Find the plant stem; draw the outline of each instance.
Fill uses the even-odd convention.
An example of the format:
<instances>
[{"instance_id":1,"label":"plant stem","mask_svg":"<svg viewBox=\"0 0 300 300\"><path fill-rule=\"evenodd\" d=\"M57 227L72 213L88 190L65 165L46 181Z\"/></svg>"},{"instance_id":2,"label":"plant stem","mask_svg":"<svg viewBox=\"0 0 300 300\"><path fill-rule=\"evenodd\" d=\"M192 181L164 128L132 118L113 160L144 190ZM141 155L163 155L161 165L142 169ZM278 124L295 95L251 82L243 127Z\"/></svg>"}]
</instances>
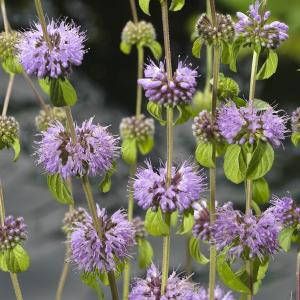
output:
<instances>
[{"instance_id":1,"label":"plant stem","mask_svg":"<svg viewBox=\"0 0 300 300\"><path fill-rule=\"evenodd\" d=\"M212 77L212 64L213 66L212 60L213 58L212 47L208 45L206 45L206 79L204 91L209 91L210 89L210 81ZM211 13L210 0L206 0L206 12L209 18L210 17L211 19Z\"/></svg>"},{"instance_id":2,"label":"plant stem","mask_svg":"<svg viewBox=\"0 0 300 300\"><path fill-rule=\"evenodd\" d=\"M168 0L162 0L161 3L161 7L163 30L164 44L166 64L167 76L169 81L172 80L172 67L171 54L170 39L169 28L168 5ZM167 185L171 185L172 171L173 147L173 107L169 106L167 108L167 150L166 181ZM165 292L168 277L170 254L170 231L169 234L163 238L163 247L162 270L161 294L162 296ZM170 227L170 214L167 213L165 216L165 220L166 224Z\"/></svg>"},{"instance_id":3,"label":"plant stem","mask_svg":"<svg viewBox=\"0 0 300 300\"><path fill-rule=\"evenodd\" d=\"M138 23L138 17L136 5L136 1L135 3L136 0L130 0L130 5L133 19L134 23Z\"/></svg>"},{"instance_id":4,"label":"plant stem","mask_svg":"<svg viewBox=\"0 0 300 300\"><path fill-rule=\"evenodd\" d=\"M70 133L72 142L75 143L76 143L76 132L74 123L71 108L68 106L65 107L65 109L67 124L68 129Z\"/></svg>"},{"instance_id":5,"label":"plant stem","mask_svg":"<svg viewBox=\"0 0 300 300\"><path fill-rule=\"evenodd\" d=\"M137 79L139 79L143 77L143 73L144 57L144 50L142 46L137 46L138 61L137 70ZM142 88L141 86L137 84L136 99L136 117L137 117L141 114L142 104Z\"/></svg>"},{"instance_id":6,"label":"plant stem","mask_svg":"<svg viewBox=\"0 0 300 300\"><path fill-rule=\"evenodd\" d=\"M10 73L9 80L8 84L4 101L2 112L2 116L6 116L9 103L11 97L12 89L14 81L15 75Z\"/></svg>"},{"instance_id":7,"label":"plant stem","mask_svg":"<svg viewBox=\"0 0 300 300\"><path fill-rule=\"evenodd\" d=\"M17 274L15 273L13 273L9 272L15 294L17 300L23 300L23 298L20 286L18 280ZM1 226L4 226L5 218L5 207L4 203L3 188L1 180L0 183L0 222Z\"/></svg>"},{"instance_id":8,"label":"plant stem","mask_svg":"<svg viewBox=\"0 0 300 300\"><path fill-rule=\"evenodd\" d=\"M0 0L1 4L0 3L1 7L1 12L3 19L5 33L8 33L10 30L10 26L7 16L6 8L5 4L5 0Z\"/></svg>"},{"instance_id":9,"label":"plant stem","mask_svg":"<svg viewBox=\"0 0 300 300\"><path fill-rule=\"evenodd\" d=\"M251 75L250 81L249 96L249 101L252 103L255 97L256 82L256 78L258 63L259 55L254 49L253 54L252 60Z\"/></svg>"},{"instance_id":10,"label":"plant stem","mask_svg":"<svg viewBox=\"0 0 300 300\"><path fill-rule=\"evenodd\" d=\"M37 14L42 28L43 34L43 36L49 48L52 49L52 47L49 35L47 30L47 26L43 9L42 5L41 0L35 0L35 5Z\"/></svg>"},{"instance_id":11,"label":"plant stem","mask_svg":"<svg viewBox=\"0 0 300 300\"><path fill-rule=\"evenodd\" d=\"M59 282L58 287L56 293L56 300L61 300L64 288L68 273L70 265L69 260L68 262L69 254L69 246L66 246L66 250L65 259L62 271Z\"/></svg>"},{"instance_id":12,"label":"plant stem","mask_svg":"<svg viewBox=\"0 0 300 300\"><path fill-rule=\"evenodd\" d=\"M107 271L108 277L108 278L110 286L112 298L112 300L117 300L119 299L117 287L114 273L113 271L109 271L108 273Z\"/></svg>"},{"instance_id":13,"label":"plant stem","mask_svg":"<svg viewBox=\"0 0 300 300\"><path fill-rule=\"evenodd\" d=\"M296 300L300 300L300 252L299 250L297 256L296 273Z\"/></svg>"}]
</instances>

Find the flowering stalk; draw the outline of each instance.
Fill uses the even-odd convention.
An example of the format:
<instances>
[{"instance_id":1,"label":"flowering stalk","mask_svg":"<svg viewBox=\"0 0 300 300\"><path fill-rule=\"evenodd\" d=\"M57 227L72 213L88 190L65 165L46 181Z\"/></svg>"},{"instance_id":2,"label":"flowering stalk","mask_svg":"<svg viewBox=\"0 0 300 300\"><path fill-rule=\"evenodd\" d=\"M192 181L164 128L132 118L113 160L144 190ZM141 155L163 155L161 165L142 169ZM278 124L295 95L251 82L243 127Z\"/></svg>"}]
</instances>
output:
<instances>
[{"instance_id":1,"label":"flowering stalk","mask_svg":"<svg viewBox=\"0 0 300 300\"><path fill-rule=\"evenodd\" d=\"M217 94L220 63L220 48L218 44L213 45L213 58L212 62L213 80L212 93L211 112L212 122L215 122L216 112ZM213 225L215 221L216 200L216 167L208 169L209 171L209 177L210 193L209 206L210 220L210 224ZM216 249L215 245L210 245L210 256L209 279L209 300L215 300L214 292L215 294L216 270ZM210 0L209 4L211 21L213 26L216 27L216 13L215 4L214 0ZM213 147L212 156L212 160L216 166L216 150L214 145Z\"/></svg>"},{"instance_id":2,"label":"flowering stalk","mask_svg":"<svg viewBox=\"0 0 300 300\"><path fill-rule=\"evenodd\" d=\"M168 8L168 0L163 0L161 3L161 8L163 29L164 43L166 64L166 68L168 80L172 80L172 64L171 59L170 38L169 31ZM172 176L171 172L172 172L173 143L173 107L167 105L167 125L166 123L167 131L167 158L166 173L167 185L170 185ZM163 248L162 269L161 296L165 293L167 283L169 267L170 251L170 233L163 238ZM170 229L170 213L165 213L165 221Z\"/></svg>"},{"instance_id":3,"label":"flowering stalk","mask_svg":"<svg viewBox=\"0 0 300 300\"><path fill-rule=\"evenodd\" d=\"M23 300L22 292L19 283L18 278L16 273L9 272L15 294L17 300ZM3 189L1 181L0 182L0 225L3 226L4 226L5 216L5 210L3 193Z\"/></svg>"},{"instance_id":4,"label":"flowering stalk","mask_svg":"<svg viewBox=\"0 0 300 300\"><path fill-rule=\"evenodd\" d=\"M15 76L14 74L10 74L9 80L5 97L2 111L2 115L3 117L6 116L7 111L9 103L11 97L12 89L14 81Z\"/></svg>"},{"instance_id":5,"label":"flowering stalk","mask_svg":"<svg viewBox=\"0 0 300 300\"><path fill-rule=\"evenodd\" d=\"M213 55L211 46L207 44L206 47L206 79L204 91L208 91L210 88L210 82L212 75L212 55ZM206 0L206 12L209 17L210 17L211 13L210 0Z\"/></svg>"},{"instance_id":6,"label":"flowering stalk","mask_svg":"<svg viewBox=\"0 0 300 300\"><path fill-rule=\"evenodd\" d=\"M5 32L8 33L10 29L10 27L7 16L5 4L5 0L0 0L1 4L0 3L1 7L1 12L3 17L4 27Z\"/></svg>"}]
</instances>

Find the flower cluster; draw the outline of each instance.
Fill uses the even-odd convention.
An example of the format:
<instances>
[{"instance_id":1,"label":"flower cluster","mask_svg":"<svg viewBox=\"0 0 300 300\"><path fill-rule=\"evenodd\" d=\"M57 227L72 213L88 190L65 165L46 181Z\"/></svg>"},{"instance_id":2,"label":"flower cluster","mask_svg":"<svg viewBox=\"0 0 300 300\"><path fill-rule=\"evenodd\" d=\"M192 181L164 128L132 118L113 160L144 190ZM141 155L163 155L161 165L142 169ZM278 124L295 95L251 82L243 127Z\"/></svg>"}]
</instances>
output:
<instances>
[{"instance_id":1,"label":"flower cluster","mask_svg":"<svg viewBox=\"0 0 300 300\"><path fill-rule=\"evenodd\" d=\"M79 223L84 224L85 222L87 213L85 209L81 207L77 207L79 208L73 208L69 211L65 213L65 216L63 220L63 226L62 228L65 233L68 234L72 233L76 227L76 224Z\"/></svg>"},{"instance_id":2,"label":"flower cluster","mask_svg":"<svg viewBox=\"0 0 300 300\"><path fill-rule=\"evenodd\" d=\"M237 108L234 102L228 102L227 104L222 106L218 111L217 123L221 134L230 144L234 143L243 144L246 142L252 144L259 139L270 142L274 146L280 146L285 137L286 130L286 118L278 115L278 111L275 111L271 106L264 111L261 111L255 108L250 101L245 107Z\"/></svg>"},{"instance_id":3,"label":"flower cluster","mask_svg":"<svg viewBox=\"0 0 300 300\"><path fill-rule=\"evenodd\" d=\"M169 186L167 182L166 166L162 166L158 169L154 169L148 161L146 168L140 168L137 172L133 187L134 187L134 197L138 205L145 210L149 208L156 210L160 207L163 212L171 212L178 209L181 212L190 208L191 208L192 203L198 200L200 195L205 189L205 176L200 172L196 170L193 166L186 162L184 163L178 168L173 167Z\"/></svg>"},{"instance_id":4,"label":"flower cluster","mask_svg":"<svg viewBox=\"0 0 300 300\"><path fill-rule=\"evenodd\" d=\"M127 22L122 32L121 39L124 42L131 45L140 44L148 44L152 42L152 41L156 39L156 33L154 28L152 24L144 21L141 21L136 24L131 21Z\"/></svg>"},{"instance_id":5,"label":"flower cluster","mask_svg":"<svg viewBox=\"0 0 300 300\"><path fill-rule=\"evenodd\" d=\"M298 207L294 200L290 197L284 197L280 198L274 196L272 200L271 199L272 206L266 211L272 214L273 214L279 224L283 226L284 227L292 226L296 225L300 223L300 207Z\"/></svg>"},{"instance_id":6,"label":"flower cluster","mask_svg":"<svg viewBox=\"0 0 300 300\"><path fill-rule=\"evenodd\" d=\"M107 128L93 124L93 117L87 121L84 121L81 126L76 126L76 141L73 141L70 134L58 120L50 126L46 131L41 132L41 140L36 143L38 147L36 153L37 161L48 173L53 174L59 173L65 179L71 176L77 176L90 175L95 176L103 173L110 169L117 152L117 140L107 130Z\"/></svg>"},{"instance_id":7,"label":"flower cluster","mask_svg":"<svg viewBox=\"0 0 300 300\"><path fill-rule=\"evenodd\" d=\"M206 110L202 110L194 119L194 121L192 127L193 134L197 141L198 142L202 142L207 143L216 141L220 141L221 139L220 133L217 122L212 120L212 114Z\"/></svg>"},{"instance_id":8,"label":"flower cluster","mask_svg":"<svg viewBox=\"0 0 300 300\"><path fill-rule=\"evenodd\" d=\"M146 237L147 236L147 232L144 225L144 221L138 216L134 218L133 217L132 223L135 230L135 239L142 239Z\"/></svg>"},{"instance_id":9,"label":"flower cluster","mask_svg":"<svg viewBox=\"0 0 300 300\"><path fill-rule=\"evenodd\" d=\"M36 116L35 121L36 126L39 131L43 131L47 129L54 121L58 121L63 124L65 123L66 119L66 115L64 109L60 107L53 107L47 106L47 108L45 109L40 110L39 114Z\"/></svg>"},{"instance_id":10,"label":"flower cluster","mask_svg":"<svg viewBox=\"0 0 300 300\"><path fill-rule=\"evenodd\" d=\"M14 140L18 138L19 136L19 125L15 118L11 116L0 116L0 149L4 148L5 147L10 147Z\"/></svg>"},{"instance_id":11,"label":"flower cluster","mask_svg":"<svg viewBox=\"0 0 300 300\"><path fill-rule=\"evenodd\" d=\"M292 114L291 122L292 128L293 133L299 133L300 131L300 107L298 107Z\"/></svg>"},{"instance_id":12,"label":"flower cluster","mask_svg":"<svg viewBox=\"0 0 300 300\"><path fill-rule=\"evenodd\" d=\"M15 31L10 31L12 32L4 32L0 33L0 61L4 61L9 58L13 57L16 53L15 45L17 44L21 34Z\"/></svg>"},{"instance_id":13,"label":"flower cluster","mask_svg":"<svg viewBox=\"0 0 300 300\"><path fill-rule=\"evenodd\" d=\"M147 271L146 279L137 279L133 286L129 296L129 300L168 300L175 299L173 300L189 299L202 300L197 297L197 293L195 289L195 285L186 278L179 278L177 274L174 272L170 275L167 281L166 289L165 293L161 296L161 273L153 263Z\"/></svg>"},{"instance_id":14,"label":"flower cluster","mask_svg":"<svg viewBox=\"0 0 300 300\"><path fill-rule=\"evenodd\" d=\"M63 77L69 75L73 66L77 66L81 65L84 55L86 51L83 44L86 38L85 33L81 32L79 27L78 27L73 23L68 24L66 21L56 22L52 20L47 27L48 38L44 37L41 25L35 23L32 29L23 33L19 43L16 46L19 53L19 59L25 70L29 75L33 75L42 78L48 77L53 78Z\"/></svg>"},{"instance_id":15,"label":"flower cluster","mask_svg":"<svg viewBox=\"0 0 300 300\"><path fill-rule=\"evenodd\" d=\"M279 227L275 217L272 213L267 212L258 217L255 216L251 213L244 215L239 210L234 210L231 203L228 203L217 209L216 221L215 222L211 229L211 237L216 246L218 251L222 251L226 247L230 247L228 254L231 258L240 257L245 258L245 259L258 257L258 258L263 260L264 256L275 254L279 249L277 241L279 232Z\"/></svg>"},{"instance_id":16,"label":"flower cluster","mask_svg":"<svg viewBox=\"0 0 300 300\"><path fill-rule=\"evenodd\" d=\"M220 74L218 82L218 92L217 90L219 100L231 100L236 97L237 97L240 91L239 86L232 78L228 77L226 77L222 74Z\"/></svg>"},{"instance_id":17,"label":"flower cluster","mask_svg":"<svg viewBox=\"0 0 300 300\"><path fill-rule=\"evenodd\" d=\"M17 245L22 245L22 244L27 238L27 226L24 222L24 219L21 217L15 218L12 216L7 216L4 221L4 225L2 227L0 224L0 252L14 248Z\"/></svg>"},{"instance_id":18,"label":"flower cluster","mask_svg":"<svg viewBox=\"0 0 300 300\"><path fill-rule=\"evenodd\" d=\"M230 291L227 292L223 290L220 286L216 286L214 292L214 300L234 300L234 297ZM197 292L197 297L195 298L190 299L192 300L209 300L209 296L208 292L205 288L201 287Z\"/></svg>"},{"instance_id":19,"label":"flower cluster","mask_svg":"<svg viewBox=\"0 0 300 300\"><path fill-rule=\"evenodd\" d=\"M126 213L122 210L117 210L110 218L105 209L101 209L97 206L97 212L100 224L101 224L101 235L98 234L89 214L86 213L86 217L84 222L77 222L76 227L70 236L71 256L72 260L77 264L80 270L90 272L96 270L101 272L115 270L118 262L123 260L129 257L129 249L134 243L134 234L135 234L133 226L127 219Z\"/></svg>"},{"instance_id":20,"label":"flower cluster","mask_svg":"<svg viewBox=\"0 0 300 300\"><path fill-rule=\"evenodd\" d=\"M173 106L181 104L190 104L193 96L196 90L196 86L197 84L196 79L198 75L197 71L184 63L180 61L176 70L173 75L172 79L170 81L168 78L164 63L160 62L157 66L152 60L146 67L144 74L145 78L138 80L138 83L144 88L146 97L151 101L160 104L165 105L169 105Z\"/></svg>"},{"instance_id":21,"label":"flower cluster","mask_svg":"<svg viewBox=\"0 0 300 300\"><path fill-rule=\"evenodd\" d=\"M142 114L140 115L131 117L123 118L120 124L120 135L122 140L129 139L137 139L137 142L144 141L149 137L153 137L154 135L155 128L154 121L152 118L147 118Z\"/></svg>"},{"instance_id":22,"label":"flower cluster","mask_svg":"<svg viewBox=\"0 0 300 300\"><path fill-rule=\"evenodd\" d=\"M288 36L288 26L284 23L277 21L272 22L268 25L268 20L271 14L269 10L264 12L260 8L260 2L256 0L254 4L250 5L249 10L248 16L241 12L237 12L238 21L235 25L235 29L237 36L244 38L247 44L252 45L257 45L271 49L277 49L283 41L287 40Z\"/></svg>"},{"instance_id":23,"label":"flower cluster","mask_svg":"<svg viewBox=\"0 0 300 300\"><path fill-rule=\"evenodd\" d=\"M196 25L196 29L199 36L203 41L210 45L215 44L219 44L222 42L232 42L234 38L235 33L234 28L234 24L230 15L225 15L217 13L216 18L216 26L213 25L209 17L204 13L200 17Z\"/></svg>"},{"instance_id":24,"label":"flower cluster","mask_svg":"<svg viewBox=\"0 0 300 300\"><path fill-rule=\"evenodd\" d=\"M200 202L196 202L193 204L194 214L194 223L192 231L193 235L197 238L204 241L209 241L210 239L210 234L211 230L210 225L210 213L207 206L207 202L203 200Z\"/></svg>"}]
</instances>

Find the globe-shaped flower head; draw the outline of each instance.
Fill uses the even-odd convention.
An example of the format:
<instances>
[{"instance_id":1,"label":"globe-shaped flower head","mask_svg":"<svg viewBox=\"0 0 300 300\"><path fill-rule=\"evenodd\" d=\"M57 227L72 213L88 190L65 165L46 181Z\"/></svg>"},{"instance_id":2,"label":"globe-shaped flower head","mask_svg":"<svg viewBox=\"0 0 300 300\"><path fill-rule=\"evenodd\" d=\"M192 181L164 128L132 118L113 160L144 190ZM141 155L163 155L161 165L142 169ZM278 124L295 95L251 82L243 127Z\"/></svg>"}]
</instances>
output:
<instances>
[{"instance_id":1,"label":"globe-shaped flower head","mask_svg":"<svg viewBox=\"0 0 300 300\"><path fill-rule=\"evenodd\" d=\"M196 170L193 166L186 162L182 164L179 168L172 167L172 176L170 185L167 184L166 171L166 167L162 166L158 169L154 169L148 161L145 168L140 168L137 172L134 184L134 197L138 205L144 209L153 208L151 209L156 210L160 207L163 212L171 212L178 209L181 212L187 209L191 208L192 203L198 200L200 194L204 191L206 186L205 181L205 176L200 172Z\"/></svg>"},{"instance_id":2,"label":"globe-shaped flower head","mask_svg":"<svg viewBox=\"0 0 300 300\"><path fill-rule=\"evenodd\" d=\"M244 259L252 259L257 257L262 260L265 256L275 254L279 248L277 241L278 241L279 227L274 215L269 213L265 213L258 217L255 216L251 213L244 215L239 210L234 210L232 204L229 203L217 209L216 220L211 229L212 242L216 245L218 251L222 251L226 247L230 247L228 254L232 258L241 257Z\"/></svg>"},{"instance_id":3,"label":"globe-shaped flower head","mask_svg":"<svg viewBox=\"0 0 300 300\"><path fill-rule=\"evenodd\" d=\"M293 133L300 133L300 107L298 107L292 114L291 121L292 129Z\"/></svg>"},{"instance_id":4,"label":"globe-shaped flower head","mask_svg":"<svg viewBox=\"0 0 300 300\"><path fill-rule=\"evenodd\" d=\"M165 64L161 61L158 66L152 61L146 66L144 74L146 78L139 79L138 83L144 88L146 97L151 101L159 104L166 105L174 106L180 104L190 104L193 96L196 90L196 86L197 84L196 79L198 75L197 71L194 69L192 69L190 65L187 65L183 62L179 61L177 69L175 71L171 80L169 80L165 69Z\"/></svg>"},{"instance_id":5,"label":"globe-shaped flower head","mask_svg":"<svg viewBox=\"0 0 300 300\"><path fill-rule=\"evenodd\" d=\"M105 127L93 124L93 117L87 121L84 121L81 126L76 126L76 141L73 141L70 134L60 122L53 123L46 131L40 132L41 140L37 142L36 159L38 164L42 166L47 173L52 174L59 174L65 179L71 176L78 176L89 175L94 176L103 174L110 169L117 154L117 139L112 136Z\"/></svg>"},{"instance_id":6,"label":"globe-shaped flower head","mask_svg":"<svg viewBox=\"0 0 300 300\"><path fill-rule=\"evenodd\" d=\"M129 300L184 300L182 299L191 300L202 300L196 292L195 285L186 278L181 278L174 272L170 275L167 281L166 289L165 293L161 296L161 273L153 263L147 271L146 279L137 279L133 285L132 289L129 296Z\"/></svg>"},{"instance_id":7,"label":"globe-shaped flower head","mask_svg":"<svg viewBox=\"0 0 300 300\"><path fill-rule=\"evenodd\" d=\"M63 124L65 124L66 118L66 116L64 108L60 107L53 107L47 106L47 108L45 109L40 110L39 114L36 116L35 121L36 126L39 131L42 131L47 129L53 122L58 121L62 123Z\"/></svg>"},{"instance_id":8,"label":"globe-shaped flower head","mask_svg":"<svg viewBox=\"0 0 300 300\"><path fill-rule=\"evenodd\" d=\"M81 207L76 207L78 208L73 208L69 211L66 212L63 221L63 226L62 228L65 233L68 234L72 233L76 227L76 224L79 223L85 223L87 213L85 209Z\"/></svg>"},{"instance_id":9,"label":"globe-shaped flower head","mask_svg":"<svg viewBox=\"0 0 300 300\"><path fill-rule=\"evenodd\" d=\"M2 250L3 251L7 250L12 249L17 245L22 245L22 244L27 238L27 226L24 222L24 219L21 217L15 218L11 215L6 217L5 216L4 225L0 225L0 254Z\"/></svg>"},{"instance_id":10,"label":"globe-shaped flower head","mask_svg":"<svg viewBox=\"0 0 300 300\"><path fill-rule=\"evenodd\" d=\"M270 107L263 111L256 109L250 102L244 107L239 108L232 102L228 102L227 104L222 106L218 111L217 123L221 134L227 141L230 144L236 143L241 144L248 142L252 144L259 139L270 142L274 146L280 146L285 137L285 133L287 132L286 123L286 116L281 117L272 107Z\"/></svg>"},{"instance_id":11,"label":"globe-shaped flower head","mask_svg":"<svg viewBox=\"0 0 300 300\"><path fill-rule=\"evenodd\" d=\"M63 77L69 75L73 66L77 66L81 65L85 53L84 42L87 36L73 23L68 23L65 21L60 21L56 22L52 20L47 27L49 42L47 42L43 34L41 25L36 23L33 25L32 29L24 32L17 47L19 54L19 59L26 73L42 78L48 77L53 78Z\"/></svg>"},{"instance_id":12,"label":"globe-shaped flower head","mask_svg":"<svg viewBox=\"0 0 300 300\"><path fill-rule=\"evenodd\" d=\"M14 117L10 116L0 116L0 149L6 147L8 148L13 144L14 140L19 138L19 124Z\"/></svg>"},{"instance_id":13,"label":"globe-shaped flower head","mask_svg":"<svg viewBox=\"0 0 300 300\"><path fill-rule=\"evenodd\" d=\"M20 33L19 33L15 31L10 31L12 32L1 32L0 35L0 61L4 61L15 56L16 52L16 51L15 47L18 42L20 38Z\"/></svg>"},{"instance_id":14,"label":"globe-shaped flower head","mask_svg":"<svg viewBox=\"0 0 300 300\"><path fill-rule=\"evenodd\" d=\"M246 44L262 46L270 49L274 49L278 48L283 41L287 40L288 36L288 26L284 23L278 21L274 21L268 24L268 20L271 14L270 11L262 11L260 6L260 2L256 0L255 3L250 5L248 16L241 12L237 12L238 21L235 25L236 34L245 40Z\"/></svg>"},{"instance_id":15,"label":"globe-shaped flower head","mask_svg":"<svg viewBox=\"0 0 300 300\"><path fill-rule=\"evenodd\" d=\"M95 228L90 215L86 212L86 217L84 222L77 222L73 231L70 237L71 255L71 259L77 264L79 269L88 272L97 270L101 272L104 271L115 271L119 260L121 261L129 257L129 249L134 243L134 236L135 234L133 225L127 220L127 216L123 210L119 210L111 216L108 215L105 209L101 209L97 206L97 213L101 226L101 234L98 235L96 228Z\"/></svg>"}]
</instances>

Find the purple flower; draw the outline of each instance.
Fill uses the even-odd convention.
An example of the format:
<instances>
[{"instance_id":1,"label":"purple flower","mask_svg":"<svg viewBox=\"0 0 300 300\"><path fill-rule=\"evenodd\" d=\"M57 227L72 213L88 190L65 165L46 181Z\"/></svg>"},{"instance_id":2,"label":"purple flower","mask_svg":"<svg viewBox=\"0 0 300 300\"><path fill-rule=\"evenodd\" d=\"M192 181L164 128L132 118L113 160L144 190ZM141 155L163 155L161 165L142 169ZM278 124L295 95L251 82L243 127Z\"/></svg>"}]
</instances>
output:
<instances>
[{"instance_id":1,"label":"purple flower","mask_svg":"<svg viewBox=\"0 0 300 300\"><path fill-rule=\"evenodd\" d=\"M237 35L244 38L247 44L256 44L266 48L275 49L279 47L281 42L287 40L288 36L288 26L284 23L276 21L269 24L267 24L269 18L271 14L270 11L263 12L260 8L260 2L257 0L254 4L250 5L248 16L241 12L237 12L238 21L235 25L235 30Z\"/></svg>"},{"instance_id":2,"label":"purple flower","mask_svg":"<svg viewBox=\"0 0 300 300\"><path fill-rule=\"evenodd\" d=\"M18 245L22 245L22 244L27 238L27 226L24 222L24 219L21 217L15 218L11 215L6 217L5 216L4 225L0 225L0 253L3 251L11 249Z\"/></svg>"},{"instance_id":3,"label":"purple flower","mask_svg":"<svg viewBox=\"0 0 300 300\"><path fill-rule=\"evenodd\" d=\"M212 240L216 245L218 251L222 251L226 247L230 247L228 254L231 257L241 257L245 259L258 257L261 260L267 255L275 254L278 250L278 245L277 241L279 230L280 229L274 215L269 213L265 213L258 217L255 216L251 213L244 215L239 210L234 210L232 204L229 203L217 209L216 220L211 230Z\"/></svg>"},{"instance_id":4,"label":"purple flower","mask_svg":"<svg viewBox=\"0 0 300 300\"><path fill-rule=\"evenodd\" d=\"M194 225L192 231L193 235L201 240L205 241L209 241L210 239L210 230L211 232L210 223L210 215L209 210L208 210L206 201L203 200L199 202L195 202L193 205L194 211Z\"/></svg>"},{"instance_id":5,"label":"purple flower","mask_svg":"<svg viewBox=\"0 0 300 300\"><path fill-rule=\"evenodd\" d=\"M196 79L198 75L197 71L189 66L180 61L176 70L173 75L172 80L168 80L167 74L164 63L160 62L157 66L152 60L146 67L144 72L145 78L139 79L138 83L144 88L146 97L151 101L155 102L159 104L168 105L174 106L180 104L190 104L193 96L196 90L196 86L197 84Z\"/></svg>"},{"instance_id":6,"label":"purple flower","mask_svg":"<svg viewBox=\"0 0 300 300\"><path fill-rule=\"evenodd\" d=\"M119 210L109 217L105 209L101 209L97 206L97 212L101 226L101 233L99 237L93 224L91 216L86 213L85 221L76 223L76 226L70 237L71 255L71 259L77 264L79 269L85 271L90 272L96 270L101 272L115 270L118 262L123 260L129 257L129 249L134 243L134 234L135 234L133 226L127 219L127 215L123 210Z\"/></svg>"},{"instance_id":7,"label":"purple flower","mask_svg":"<svg viewBox=\"0 0 300 300\"><path fill-rule=\"evenodd\" d=\"M291 121L292 129L293 133L299 133L300 131L300 107L298 107L292 114Z\"/></svg>"},{"instance_id":8,"label":"purple flower","mask_svg":"<svg viewBox=\"0 0 300 300\"><path fill-rule=\"evenodd\" d=\"M205 189L205 177L200 170L200 172L196 170L193 166L186 162L184 163L178 168L173 167L172 172L172 179L169 187L167 187L166 176L166 167L163 166L158 169L154 169L149 162L146 162L147 168L140 168L137 172L134 184L134 197L138 205L145 210L151 208L155 210L159 207L161 208L163 212L171 212L178 209L181 212L190 208L193 202L198 200L200 195Z\"/></svg>"},{"instance_id":9,"label":"purple flower","mask_svg":"<svg viewBox=\"0 0 300 300\"><path fill-rule=\"evenodd\" d=\"M117 140L108 132L106 127L92 124L94 118L90 118L88 121L84 121L81 126L76 126L76 142L73 142L69 133L59 121L52 123L49 128L41 133L41 140L36 143L38 147L36 152L37 162L44 168L47 173L54 174L59 173L65 179L71 176L79 176L88 175L95 176L99 174L101 175L112 167L112 163L117 154Z\"/></svg>"},{"instance_id":10,"label":"purple flower","mask_svg":"<svg viewBox=\"0 0 300 300\"><path fill-rule=\"evenodd\" d=\"M195 285L186 278L179 278L177 274L174 272L170 275L167 282L166 291L164 295L161 295L161 274L157 267L153 263L147 271L146 279L137 279L134 284L131 291L129 296L129 300L181 300L185 299L188 300L199 300L203 299L199 297L195 289Z\"/></svg>"},{"instance_id":11,"label":"purple flower","mask_svg":"<svg viewBox=\"0 0 300 300\"><path fill-rule=\"evenodd\" d=\"M249 101L245 107L237 108L234 102L228 102L227 104L222 106L218 111L217 122L221 135L226 139L229 144L237 143L242 144L248 142L252 144L259 139L270 142L274 146L278 147L284 139L287 131L286 124L286 116L280 117L277 111L270 107L263 111L256 109Z\"/></svg>"},{"instance_id":12,"label":"purple flower","mask_svg":"<svg viewBox=\"0 0 300 300\"><path fill-rule=\"evenodd\" d=\"M266 213L268 213L272 214L282 227L294 226L299 224L300 222L300 209L295 202L291 197L283 197L281 198L274 196L272 200L271 201L272 206L271 207L267 209Z\"/></svg>"},{"instance_id":13,"label":"purple flower","mask_svg":"<svg viewBox=\"0 0 300 300\"><path fill-rule=\"evenodd\" d=\"M229 291L227 292L223 290L220 286L216 286L215 288L214 295L214 299L217 300L234 300L234 298L231 292ZM196 300L209 300L209 296L208 292L205 288L201 287L197 292L198 296L199 297L194 299ZM191 299L193 300L193 298Z\"/></svg>"},{"instance_id":14,"label":"purple flower","mask_svg":"<svg viewBox=\"0 0 300 300\"><path fill-rule=\"evenodd\" d=\"M24 32L17 47L19 54L19 59L25 70L29 75L34 75L40 78L48 77L53 78L63 77L69 75L73 66L77 66L81 65L84 55L86 51L83 44L86 38L86 34L80 31L80 27L75 26L73 22L69 24L64 21L56 22L52 20L47 26L47 30L49 38L49 46L44 37L42 29L40 24L35 23L31 30Z\"/></svg>"}]
</instances>

